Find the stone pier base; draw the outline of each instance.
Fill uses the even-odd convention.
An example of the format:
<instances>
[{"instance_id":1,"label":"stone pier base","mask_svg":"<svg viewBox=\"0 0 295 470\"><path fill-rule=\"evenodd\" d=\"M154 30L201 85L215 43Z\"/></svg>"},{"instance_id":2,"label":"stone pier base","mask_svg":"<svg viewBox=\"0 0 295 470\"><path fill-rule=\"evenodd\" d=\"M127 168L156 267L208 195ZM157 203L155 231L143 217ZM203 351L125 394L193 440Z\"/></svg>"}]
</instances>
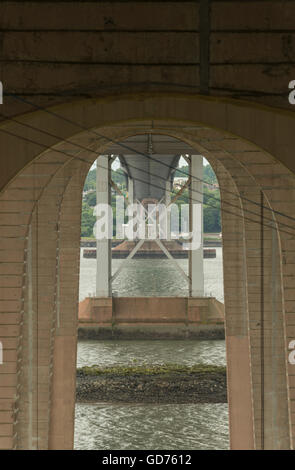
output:
<instances>
[{"instance_id":1,"label":"stone pier base","mask_svg":"<svg viewBox=\"0 0 295 470\"><path fill-rule=\"evenodd\" d=\"M79 338L112 338L110 337L135 339L146 338L224 338L224 307L222 303L211 297L206 298L144 297L122 297L106 298L88 297L79 303Z\"/></svg>"}]
</instances>

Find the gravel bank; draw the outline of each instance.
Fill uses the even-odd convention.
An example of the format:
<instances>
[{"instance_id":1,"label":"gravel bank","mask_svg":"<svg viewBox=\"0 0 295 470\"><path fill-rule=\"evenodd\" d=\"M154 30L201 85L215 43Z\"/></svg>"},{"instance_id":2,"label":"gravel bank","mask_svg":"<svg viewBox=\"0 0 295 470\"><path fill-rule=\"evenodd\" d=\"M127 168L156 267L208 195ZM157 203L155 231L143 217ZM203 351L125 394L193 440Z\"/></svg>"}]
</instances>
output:
<instances>
[{"instance_id":1,"label":"gravel bank","mask_svg":"<svg viewBox=\"0 0 295 470\"><path fill-rule=\"evenodd\" d=\"M225 368L221 367L197 365L192 367L170 365L158 366L117 367L101 369L96 366L82 368L77 370L77 380L76 401L81 402L95 402L99 401L110 402L141 403L225 403L227 399L226 376Z\"/></svg>"}]
</instances>

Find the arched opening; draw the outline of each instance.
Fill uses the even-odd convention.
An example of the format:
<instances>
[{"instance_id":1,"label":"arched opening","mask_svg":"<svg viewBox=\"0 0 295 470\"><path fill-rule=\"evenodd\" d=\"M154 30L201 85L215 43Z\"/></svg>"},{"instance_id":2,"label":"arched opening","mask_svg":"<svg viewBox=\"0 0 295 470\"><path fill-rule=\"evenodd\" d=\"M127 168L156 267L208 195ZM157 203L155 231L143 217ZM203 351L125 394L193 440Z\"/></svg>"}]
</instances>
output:
<instances>
[{"instance_id":1,"label":"arched opening","mask_svg":"<svg viewBox=\"0 0 295 470\"><path fill-rule=\"evenodd\" d=\"M121 142L113 142L106 151L109 157L101 156L91 168L86 178L83 192L81 232L89 236L82 238L83 247L81 251L78 362L78 380L76 414L76 448L136 448L140 449L165 448L178 449L192 446L196 448L228 448L228 422L226 396L224 324L222 254L220 235L220 204L218 183L211 165L199 155L194 155L193 148L177 139L156 132L131 136ZM108 198L113 224L108 237L112 243L104 243L102 250L97 242L96 218L104 221L105 209L99 211L99 203L104 203ZM203 230L200 236L200 247L193 243L187 232L198 231L203 223L203 202L204 206L204 226L209 232L204 241ZM100 173L107 158L108 171L103 182L108 184L108 196L101 192L102 183ZM103 295L101 286L106 284L104 265L110 263L112 276ZM127 223L134 219L136 209L137 218L132 237ZM141 223L145 224L143 234L137 225ZM120 422L111 416L114 412L120 416ZM156 371L167 368L165 376ZM199 214L194 207L198 204L202 206ZM148 417L143 427L144 412ZM198 216L200 220L192 220L192 215ZM189 436L185 430L192 426ZM207 375L203 370L205 364L208 370ZM123 230L117 218L125 225ZM133 211L127 210L134 203ZM119 211L125 211L125 218ZM202 251L195 255L194 250Z\"/></svg>"},{"instance_id":2,"label":"arched opening","mask_svg":"<svg viewBox=\"0 0 295 470\"><path fill-rule=\"evenodd\" d=\"M5 428L3 447L30 448L71 448L73 443L75 364L80 236L81 194L85 177L97 154L104 154L110 144L109 139L121 140L140 131L164 133L186 142L210 162L219 180L223 213L224 282L225 295L228 383L231 448L289 448L293 446L294 419L292 382L294 374L286 352L293 333L293 239L294 222L292 217L294 189L291 137L293 118L265 108L202 98L161 96L133 100L121 98L113 101L76 103L61 109L62 119L70 117L78 122L83 115L87 131L77 135L69 123L61 127L59 119L38 113L22 117L19 123L4 124L3 131L14 131L17 137L4 133L1 144L7 153L7 167L2 181L1 204L1 268L3 323L3 370L5 382L1 389L7 404L14 410L14 422ZM60 138L44 137L41 131L28 130L26 136L36 143L24 143L22 125L27 123L38 128L49 128ZM255 123L258 119L266 125L267 133L257 133ZM96 138L88 128L100 134ZM88 149L77 148L77 144Z\"/></svg>"}]
</instances>

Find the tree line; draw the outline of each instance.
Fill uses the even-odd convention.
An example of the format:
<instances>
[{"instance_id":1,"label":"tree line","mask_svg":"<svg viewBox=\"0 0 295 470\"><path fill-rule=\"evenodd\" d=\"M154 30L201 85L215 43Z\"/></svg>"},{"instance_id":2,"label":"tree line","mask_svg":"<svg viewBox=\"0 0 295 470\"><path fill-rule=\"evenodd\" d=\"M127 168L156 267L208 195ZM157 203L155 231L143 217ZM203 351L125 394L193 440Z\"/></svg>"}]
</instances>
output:
<instances>
[{"instance_id":1,"label":"tree line","mask_svg":"<svg viewBox=\"0 0 295 470\"><path fill-rule=\"evenodd\" d=\"M208 233L221 232L221 227L220 198L220 193L217 184L216 175L209 164L204 166L203 171L203 179L209 185L203 184L203 216L204 232ZM96 219L92 212L96 203L96 167L88 173L85 183L83 193L82 208L81 237L93 237L93 229ZM125 174L121 168L112 171L112 179L120 189L123 194L127 195L127 187ZM189 203L189 191L187 188L175 202L178 206ZM175 171L174 177L185 177L188 173L189 168L186 164ZM116 207L115 202L116 194L112 189L112 203L114 228L116 217ZM176 194L177 190L172 189L171 198ZM197 194L192 194L193 199L197 198Z\"/></svg>"}]
</instances>

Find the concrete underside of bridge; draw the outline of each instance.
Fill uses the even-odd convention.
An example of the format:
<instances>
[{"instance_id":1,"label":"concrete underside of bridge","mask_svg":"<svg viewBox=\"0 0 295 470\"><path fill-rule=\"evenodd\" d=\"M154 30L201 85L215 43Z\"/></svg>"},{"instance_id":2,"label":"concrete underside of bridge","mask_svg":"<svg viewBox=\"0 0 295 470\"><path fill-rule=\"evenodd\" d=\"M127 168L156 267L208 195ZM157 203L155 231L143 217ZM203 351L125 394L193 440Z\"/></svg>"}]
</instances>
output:
<instances>
[{"instance_id":1,"label":"concrete underside of bridge","mask_svg":"<svg viewBox=\"0 0 295 470\"><path fill-rule=\"evenodd\" d=\"M114 143L139 134L162 134L184 141L210 162L217 176L221 190L228 392L231 449L295 449L295 366L288 362L288 345L295 337L295 270L294 205L295 201L294 116L286 97L288 80L294 79L294 52L291 45L295 2L268 1L262 2L58 2L53 9L50 2L2 2L0 6L1 25L4 31L2 80L11 94L1 108L0 145L0 340L3 345L3 363L0 367L0 449L68 449L73 448L79 275L81 196L84 180L93 162ZM44 112L32 104L48 108Z\"/></svg>"},{"instance_id":2,"label":"concrete underside of bridge","mask_svg":"<svg viewBox=\"0 0 295 470\"><path fill-rule=\"evenodd\" d=\"M58 112L64 116L73 116L80 123L80 116L87 115L89 126L105 137L95 139L95 150L74 151L71 142L87 148L93 148L93 133L85 132L70 137L40 154L37 149L3 134L2 144L6 150L7 160L14 163L17 173L7 184L1 194L1 265L1 336L4 348L4 363L1 367L1 447L72 448L73 441L80 235L81 194L85 177L97 155L105 152L110 144L107 138L119 140L139 132L157 132L184 140L209 160L215 171L221 188L224 262L225 315L231 440L232 448L260 448L263 434L265 448L288 448L294 445L294 369L287 363L288 343L295 334L294 307L294 236L289 234L295 224L281 216L265 208L264 246L261 250L260 199L263 190L265 206L292 216L295 193L295 179L293 173L276 158L276 146L271 154L256 144L261 135L252 124L259 114L260 122L268 125L263 148L267 148L269 136L286 134L285 123L291 134L293 117L274 113L270 110L198 97L142 96L92 102L86 101L63 107ZM52 117L40 112L20 118L25 124L38 120L38 128L48 128ZM59 119L55 130L59 136L70 129ZM285 154L293 152L292 136L284 142ZM95 128L96 117L104 115L105 126ZM16 123L5 123L5 129L14 132ZM147 108L153 111L153 119L144 119ZM20 161L19 154L27 158L27 165ZM262 289L264 293L264 305L261 313ZM119 120L114 124L114 112Z\"/></svg>"}]
</instances>

